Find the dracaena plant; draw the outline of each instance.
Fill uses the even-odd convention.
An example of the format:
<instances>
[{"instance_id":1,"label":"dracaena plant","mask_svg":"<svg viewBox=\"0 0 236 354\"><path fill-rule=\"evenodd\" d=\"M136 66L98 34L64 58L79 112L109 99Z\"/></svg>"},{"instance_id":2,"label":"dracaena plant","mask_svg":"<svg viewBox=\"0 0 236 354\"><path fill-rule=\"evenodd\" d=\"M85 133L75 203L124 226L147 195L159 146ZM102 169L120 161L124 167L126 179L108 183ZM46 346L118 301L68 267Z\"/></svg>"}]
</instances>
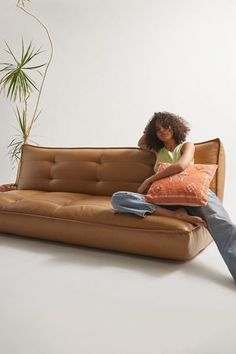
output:
<instances>
[{"instance_id":1,"label":"dracaena plant","mask_svg":"<svg viewBox=\"0 0 236 354\"><path fill-rule=\"evenodd\" d=\"M51 62L53 54L53 45L50 34L46 26L34 15L26 10L25 4L30 2L30 0L18 0L16 4L17 7L28 15L34 18L45 30L50 44L50 54L49 59L46 63L38 64L38 58L42 52L40 48L36 49L33 46L32 42L26 45L23 38L21 42L21 52L19 58L11 48L9 44L5 42L6 46L5 50L10 57L10 62L0 63L1 67L0 72L0 92L9 99L14 102L16 119L18 127L18 134L12 138L8 146L10 156L13 163L18 161L20 157L22 145L30 141L30 137L33 126L40 114L39 107L40 100L42 93L43 87L49 66ZM29 116L29 107L30 99L32 95L36 95L35 106L30 108L32 112ZM38 75L37 80L34 79L36 72Z\"/></svg>"}]
</instances>

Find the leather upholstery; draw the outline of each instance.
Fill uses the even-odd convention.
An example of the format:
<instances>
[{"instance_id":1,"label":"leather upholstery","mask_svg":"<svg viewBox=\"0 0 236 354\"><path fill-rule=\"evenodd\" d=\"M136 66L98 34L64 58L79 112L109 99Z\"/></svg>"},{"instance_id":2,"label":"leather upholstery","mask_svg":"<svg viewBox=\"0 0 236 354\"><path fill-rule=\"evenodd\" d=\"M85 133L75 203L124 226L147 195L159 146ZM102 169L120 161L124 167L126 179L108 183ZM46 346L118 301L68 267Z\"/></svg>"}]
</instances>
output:
<instances>
[{"instance_id":1,"label":"leather upholstery","mask_svg":"<svg viewBox=\"0 0 236 354\"><path fill-rule=\"evenodd\" d=\"M28 145L24 145L23 149L20 173L18 183L18 189L34 189L46 191L52 191L86 193L96 195L107 195L111 196L115 191L124 190L136 191L143 180L153 174L153 170L155 162L155 154L135 148L45 148ZM218 138L207 142L196 144L195 163L215 163L220 165L211 186L212 190L223 199L223 188L222 188L224 176L222 146Z\"/></svg>"},{"instance_id":2,"label":"leather upholstery","mask_svg":"<svg viewBox=\"0 0 236 354\"><path fill-rule=\"evenodd\" d=\"M186 222L171 218L150 215L143 219L133 215L116 213L111 206L110 197L113 192L120 190L136 191L141 182L154 172L155 154L135 148L48 148L25 145L23 149L20 170L18 176L18 190L0 193L0 232L8 233L82 245L178 260L186 260L192 258L213 240L205 227L196 227ZM207 142L196 144L195 163L218 163L219 167L211 187L221 199L223 198L224 180L224 154L223 147L218 138Z\"/></svg>"}]
</instances>

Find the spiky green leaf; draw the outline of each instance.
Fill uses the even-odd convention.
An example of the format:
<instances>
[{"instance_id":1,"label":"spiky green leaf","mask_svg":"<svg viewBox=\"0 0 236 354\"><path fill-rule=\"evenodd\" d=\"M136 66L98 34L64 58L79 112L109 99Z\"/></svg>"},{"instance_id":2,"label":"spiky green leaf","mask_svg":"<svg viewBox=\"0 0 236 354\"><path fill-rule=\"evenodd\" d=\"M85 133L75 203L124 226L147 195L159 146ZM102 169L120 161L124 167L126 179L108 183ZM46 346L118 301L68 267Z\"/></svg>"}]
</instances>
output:
<instances>
[{"instance_id":1,"label":"spiky green leaf","mask_svg":"<svg viewBox=\"0 0 236 354\"><path fill-rule=\"evenodd\" d=\"M0 76L3 75L0 79L0 92L4 92L5 95L11 100L16 101L17 98L21 101L26 98L29 93L34 90L38 91L37 85L31 76L27 75L25 70L39 73L37 69L41 68L47 64L33 65L29 65L35 57L42 53L41 48L35 50L32 45L32 41L26 47L22 38L21 53L20 60L18 60L8 44L6 42L7 51L13 59L13 63L1 63L4 67L0 71Z\"/></svg>"}]
</instances>

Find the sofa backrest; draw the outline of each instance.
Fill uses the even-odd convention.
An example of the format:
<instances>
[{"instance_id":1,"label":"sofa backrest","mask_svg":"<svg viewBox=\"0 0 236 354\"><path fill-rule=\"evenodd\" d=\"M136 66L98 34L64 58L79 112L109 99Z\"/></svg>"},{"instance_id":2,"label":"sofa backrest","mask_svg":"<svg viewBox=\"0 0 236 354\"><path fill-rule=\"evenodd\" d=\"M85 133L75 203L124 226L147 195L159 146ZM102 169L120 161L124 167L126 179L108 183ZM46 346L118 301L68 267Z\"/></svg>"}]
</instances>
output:
<instances>
[{"instance_id":1,"label":"sofa backrest","mask_svg":"<svg viewBox=\"0 0 236 354\"><path fill-rule=\"evenodd\" d=\"M154 173L155 156L153 153L135 148L59 148L41 147L25 144L22 148L22 153L17 182L19 189L24 189L48 191L52 191L75 192L96 195L112 195L113 192L121 190L127 190L136 192L138 187L142 181ZM195 144L196 148L195 163L215 163L219 166L214 179L211 184L211 188L218 196L222 201L224 188L224 152L222 144L218 138L217 139Z\"/></svg>"}]
</instances>

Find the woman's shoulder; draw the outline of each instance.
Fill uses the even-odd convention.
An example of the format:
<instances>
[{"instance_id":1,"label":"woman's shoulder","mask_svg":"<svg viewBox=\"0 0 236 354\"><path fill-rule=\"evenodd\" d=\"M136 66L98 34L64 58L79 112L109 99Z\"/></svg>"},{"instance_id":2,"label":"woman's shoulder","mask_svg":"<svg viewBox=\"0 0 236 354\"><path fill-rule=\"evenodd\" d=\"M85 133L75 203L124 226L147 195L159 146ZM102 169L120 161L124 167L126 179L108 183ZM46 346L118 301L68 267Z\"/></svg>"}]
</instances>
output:
<instances>
[{"instance_id":1,"label":"woman's shoulder","mask_svg":"<svg viewBox=\"0 0 236 354\"><path fill-rule=\"evenodd\" d=\"M194 147L194 143L190 141L185 141L179 144L179 145L182 151L183 148L184 149L191 147Z\"/></svg>"},{"instance_id":2,"label":"woman's shoulder","mask_svg":"<svg viewBox=\"0 0 236 354\"><path fill-rule=\"evenodd\" d=\"M189 141L186 141L180 144L181 145L179 151L181 156L182 155L185 153L190 154L194 154L195 152L195 146L193 142Z\"/></svg>"}]
</instances>

